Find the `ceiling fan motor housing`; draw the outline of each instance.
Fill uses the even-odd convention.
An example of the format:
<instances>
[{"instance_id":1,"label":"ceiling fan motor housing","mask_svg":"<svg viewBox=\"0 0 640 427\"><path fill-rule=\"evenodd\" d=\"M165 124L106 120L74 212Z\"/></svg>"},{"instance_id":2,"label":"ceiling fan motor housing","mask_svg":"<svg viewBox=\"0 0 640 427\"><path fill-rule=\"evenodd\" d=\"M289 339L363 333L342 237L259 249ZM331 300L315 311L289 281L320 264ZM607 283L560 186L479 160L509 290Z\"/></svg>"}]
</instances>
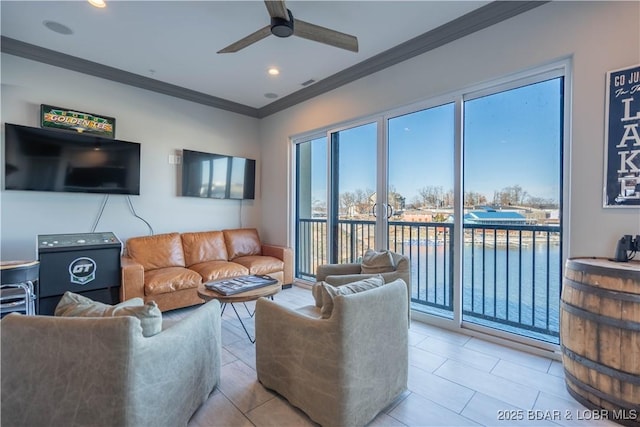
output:
<instances>
[{"instance_id":1,"label":"ceiling fan motor housing","mask_svg":"<svg viewBox=\"0 0 640 427\"><path fill-rule=\"evenodd\" d=\"M271 17L271 33L278 37L284 38L288 37L292 35L294 31L294 23L293 16L290 10L287 9L289 20L277 17Z\"/></svg>"}]
</instances>

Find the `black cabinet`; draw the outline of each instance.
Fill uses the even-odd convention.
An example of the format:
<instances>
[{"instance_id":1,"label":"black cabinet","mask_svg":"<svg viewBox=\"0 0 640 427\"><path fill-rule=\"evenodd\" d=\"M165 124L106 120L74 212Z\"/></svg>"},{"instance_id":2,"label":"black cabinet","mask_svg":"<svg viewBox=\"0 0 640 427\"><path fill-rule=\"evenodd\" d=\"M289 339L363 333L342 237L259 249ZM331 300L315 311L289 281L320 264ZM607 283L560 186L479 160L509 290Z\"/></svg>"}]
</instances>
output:
<instances>
[{"instance_id":1,"label":"black cabinet","mask_svg":"<svg viewBox=\"0 0 640 427\"><path fill-rule=\"evenodd\" d=\"M107 304L117 304L119 299L121 275L120 264L120 258L122 247L120 240L112 232L100 233L38 235L38 256L40 263L40 278L37 293L37 306L38 314L47 315L52 315L61 297L67 290Z\"/></svg>"}]
</instances>

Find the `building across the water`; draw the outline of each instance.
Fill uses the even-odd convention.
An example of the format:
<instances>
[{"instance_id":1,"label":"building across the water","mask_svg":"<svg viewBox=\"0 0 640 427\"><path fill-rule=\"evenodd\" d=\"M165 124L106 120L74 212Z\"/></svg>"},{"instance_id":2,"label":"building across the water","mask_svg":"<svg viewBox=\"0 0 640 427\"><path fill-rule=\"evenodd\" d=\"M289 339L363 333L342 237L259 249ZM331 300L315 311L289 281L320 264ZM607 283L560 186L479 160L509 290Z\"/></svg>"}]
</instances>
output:
<instances>
[{"instance_id":1,"label":"building across the water","mask_svg":"<svg viewBox=\"0 0 640 427\"><path fill-rule=\"evenodd\" d=\"M488 208L486 209L471 211L464 215L464 222L468 224L489 225L527 225L529 222L525 216L518 212L509 210L497 210Z\"/></svg>"}]
</instances>

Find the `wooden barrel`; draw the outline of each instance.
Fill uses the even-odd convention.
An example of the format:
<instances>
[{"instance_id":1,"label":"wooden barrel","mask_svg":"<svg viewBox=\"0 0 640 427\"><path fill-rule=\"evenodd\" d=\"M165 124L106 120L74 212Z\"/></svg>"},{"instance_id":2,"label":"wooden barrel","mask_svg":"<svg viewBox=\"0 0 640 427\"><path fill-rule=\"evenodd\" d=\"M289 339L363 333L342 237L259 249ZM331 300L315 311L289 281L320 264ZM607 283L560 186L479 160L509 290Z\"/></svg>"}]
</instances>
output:
<instances>
[{"instance_id":1,"label":"wooden barrel","mask_svg":"<svg viewBox=\"0 0 640 427\"><path fill-rule=\"evenodd\" d=\"M605 409L608 419L627 425L640 426L640 261L620 263L601 258L577 258L566 261L561 300L560 323L560 335L565 379L569 393L581 403L591 409Z\"/></svg>"}]
</instances>

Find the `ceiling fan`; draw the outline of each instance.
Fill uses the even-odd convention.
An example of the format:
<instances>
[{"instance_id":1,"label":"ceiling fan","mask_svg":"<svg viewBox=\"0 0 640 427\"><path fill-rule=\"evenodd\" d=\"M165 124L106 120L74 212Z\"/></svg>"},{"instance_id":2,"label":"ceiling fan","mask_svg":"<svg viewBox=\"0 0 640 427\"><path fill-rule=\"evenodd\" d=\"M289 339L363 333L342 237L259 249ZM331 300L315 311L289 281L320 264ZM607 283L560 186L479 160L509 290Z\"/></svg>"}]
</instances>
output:
<instances>
[{"instance_id":1,"label":"ceiling fan","mask_svg":"<svg viewBox=\"0 0 640 427\"><path fill-rule=\"evenodd\" d=\"M358 42L356 37L351 35L336 31L300 20L294 18L292 12L286 8L285 1L281 0L271 1L265 0L265 4L271 19L271 23L251 34L217 52L218 53L231 53L236 52L250 45L263 39L272 34L278 37L284 38L293 35L354 52L358 52Z\"/></svg>"}]
</instances>

